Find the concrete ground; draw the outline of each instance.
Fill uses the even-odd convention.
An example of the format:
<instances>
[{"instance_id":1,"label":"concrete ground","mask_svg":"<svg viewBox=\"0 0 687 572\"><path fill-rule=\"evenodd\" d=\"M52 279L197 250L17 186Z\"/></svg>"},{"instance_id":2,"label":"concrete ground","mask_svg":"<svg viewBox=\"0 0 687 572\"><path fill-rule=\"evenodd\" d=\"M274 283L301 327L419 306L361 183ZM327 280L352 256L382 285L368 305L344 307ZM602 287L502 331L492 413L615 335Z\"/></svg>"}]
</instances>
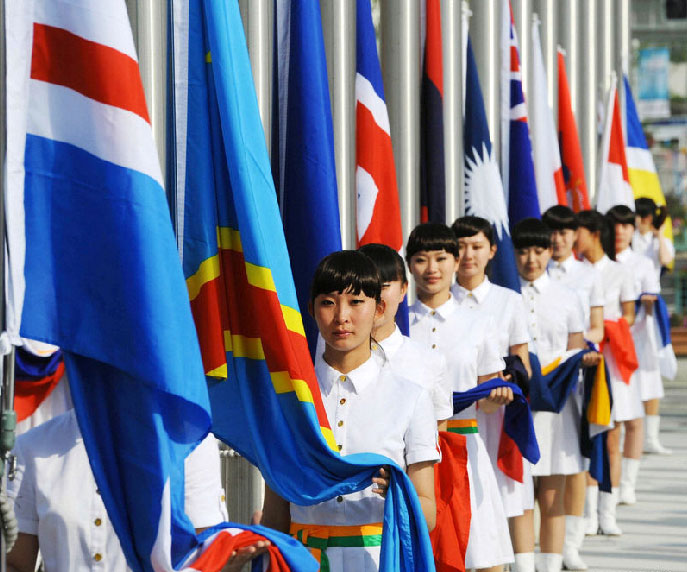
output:
<instances>
[{"instance_id":1,"label":"concrete ground","mask_svg":"<svg viewBox=\"0 0 687 572\"><path fill-rule=\"evenodd\" d=\"M673 381L665 384L666 396L662 402L661 433L662 443L674 452L671 456L643 455L638 481L637 492L638 501L634 506L618 506L618 523L624 534L619 537L594 536L586 538L581 553L591 572L687 572L687 359L681 359L678 377Z\"/></svg>"}]
</instances>

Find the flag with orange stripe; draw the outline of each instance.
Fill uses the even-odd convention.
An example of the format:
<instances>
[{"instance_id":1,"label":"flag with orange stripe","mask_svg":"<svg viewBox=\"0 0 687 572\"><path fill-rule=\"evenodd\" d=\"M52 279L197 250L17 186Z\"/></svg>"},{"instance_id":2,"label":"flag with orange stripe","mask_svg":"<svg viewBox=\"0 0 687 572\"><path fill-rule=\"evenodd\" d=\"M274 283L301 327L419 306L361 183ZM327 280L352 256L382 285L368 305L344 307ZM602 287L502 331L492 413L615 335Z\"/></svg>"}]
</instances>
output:
<instances>
[{"instance_id":1,"label":"flag with orange stripe","mask_svg":"<svg viewBox=\"0 0 687 572\"><path fill-rule=\"evenodd\" d=\"M227 10L238 20L238 9L206 3L207 16L192 11L188 23L188 68L178 69L175 84L187 90L177 101L177 228L185 276L208 379L214 433L260 469L268 485L286 500L304 506L366 488L380 466L392 461L375 454L356 455L354 461L340 456L326 416L305 335L256 98L242 25L220 26L215 14ZM431 546L417 497L407 475L394 465L385 510L381 570L426 570L432 566ZM184 128L187 139L178 136Z\"/></svg>"}]
</instances>

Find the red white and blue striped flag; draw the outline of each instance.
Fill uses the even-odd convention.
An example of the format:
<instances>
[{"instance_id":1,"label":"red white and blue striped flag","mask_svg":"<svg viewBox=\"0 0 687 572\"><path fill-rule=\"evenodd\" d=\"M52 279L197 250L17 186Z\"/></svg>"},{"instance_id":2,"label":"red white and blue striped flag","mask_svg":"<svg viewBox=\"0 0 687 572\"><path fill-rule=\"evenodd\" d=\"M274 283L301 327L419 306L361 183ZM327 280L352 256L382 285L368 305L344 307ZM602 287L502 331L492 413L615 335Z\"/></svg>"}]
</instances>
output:
<instances>
[{"instance_id":1,"label":"red white and blue striped flag","mask_svg":"<svg viewBox=\"0 0 687 572\"><path fill-rule=\"evenodd\" d=\"M95 479L129 566L135 571L219 570L234 550L255 540L254 531L245 534L224 522L198 538L184 510L184 459L208 432L211 420L207 386L170 218L125 3L121 0L68 0L32 1L7 3L8 107L12 119L8 139L10 181L8 192L13 325L21 323L21 336L58 345L63 351L77 417ZM309 559L306 553L289 539L265 531L263 535ZM275 567L284 560L272 553Z\"/></svg>"},{"instance_id":2,"label":"red white and blue striped flag","mask_svg":"<svg viewBox=\"0 0 687 572\"><path fill-rule=\"evenodd\" d=\"M527 108L524 96L517 35L515 28L510 0L503 0L502 53L502 128L502 177L508 200L508 212L511 229L518 221L528 217L539 218L541 214L538 200L532 149L529 133Z\"/></svg>"},{"instance_id":3,"label":"red white and blue striped flag","mask_svg":"<svg viewBox=\"0 0 687 572\"><path fill-rule=\"evenodd\" d=\"M378 56L370 0L357 0L356 140L357 234L358 246L373 243L384 244L400 252L403 246L403 238L398 191L388 112L385 101L381 69ZM404 334L408 335L408 308L405 299L398 311L396 319Z\"/></svg>"},{"instance_id":4,"label":"red white and blue striped flag","mask_svg":"<svg viewBox=\"0 0 687 572\"><path fill-rule=\"evenodd\" d=\"M421 161L420 188L421 222L429 222L446 223L446 213L443 117L443 73L441 9L439 0L424 0L426 26L424 30L423 61L421 90Z\"/></svg>"}]
</instances>

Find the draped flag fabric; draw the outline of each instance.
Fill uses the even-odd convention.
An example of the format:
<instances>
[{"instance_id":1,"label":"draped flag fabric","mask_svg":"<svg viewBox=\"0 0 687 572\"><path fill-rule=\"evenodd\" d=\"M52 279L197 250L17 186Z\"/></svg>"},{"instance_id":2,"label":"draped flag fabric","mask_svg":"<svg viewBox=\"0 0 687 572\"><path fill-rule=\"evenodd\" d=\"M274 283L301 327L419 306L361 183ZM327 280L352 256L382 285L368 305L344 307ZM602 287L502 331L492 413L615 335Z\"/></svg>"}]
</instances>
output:
<instances>
[{"instance_id":1,"label":"draped flag fabric","mask_svg":"<svg viewBox=\"0 0 687 572\"><path fill-rule=\"evenodd\" d=\"M653 313L645 317L649 322L648 327L653 329L649 338L652 342L652 345L655 349L661 375L669 380L673 380L677 374L677 360L672 345L670 318L666 303L662 296L657 293L650 293L642 292L635 303L635 310L638 315L641 308L641 299L646 293L657 297L653 304Z\"/></svg>"},{"instance_id":2,"label":"draped flag fabric","mask_svg":"<svg viewBox=\"0 0 687 572\"><path fill-rule=\"evenodd\" d=\"M600 346L602 352L607 346L614 359L615 366L622 380L629 385L632 374L638 369L638 360L636 354L635 347L630 327L625 319L621 318L615 321L611 320L604 320L604 338Z\"/></svg>"},{"instance_id":3,"label":"draped flag fabric","mask_svg":"<svg viewBox=\"0 0 687 572\"><path fill-rule=\"evenodd\" d=\"M471 41L468 36L466 48L465 85L464 143L465 155L465 182L464 197L466 214L479 216L492 222L497 248L497 252L490 265L490 278L494 283L520 292L520 286L510 234L507 210L500 173L493 152L480 84Z\"/></svg>"},{"instance_id":4,"label":"draped flag fabric","mask_svg":"<svg viewBox=\"0 0 687 572\"><path fill-rule=\"evenodd\" d=\"M629 180L635 199L643 197L651 198L658 205L666 205L666 200L661 188L659 179L651 152L648 147L647 143L636 108L629 82L627 76L623 74L623 83L625 92L625 107L627 134L626 155ZM668 217L663 236L672 241L672 220Z\"/></svg>"},{"instance_id":5,"label":"draped flag fabric","mask_svg":"<svg viewBox=\"0 0 687 572\"><path fill-rule=\"evenodd\" d=\"M435 465L435 494L437 514L435 527L430 535L437 572L465 572L465 554L468 546L471 519L470 488L468 469L468 454L465 435L441 431L438 436L441 450L442 462Z\"/></svg>"},{"instance_id":6,"label":"draped flag fabric","mask_svg":"<svg viewBox=\"0 0 687 572\"><path fill-rule=\"evenodd\" d=\"M8 61L12 61L8 107L14 121L8 138L13 176L7 199L12 237L24 233L24 243L10 245L10 257L21 261L23 272L12 277L13 283L25 282L20 334L24 337L58 345L63 352L76 413L95 479L129 565L134 571L169 571L189 563L188 570L217 571L231 554L223 544L225 537L244 533L226 523L219 524L215 541L202 545L184 511L184 459L209 430L210 416L207 387L169 215L125 3L120 0L55 0L7 4ZM290 539L273 531L265 533L275 545L288 546L295 555L289 565L307 564L308 555ZM199 567L192 561L202 554L213 565Z\"/></svg>"},{"instance_id":7,"label":"draped flag fabric","mask_svg":"<svg viewBox=\"0 0 687 572\"><path fill-rule=\"evenodd\" d=\"M373 243L382 243L400 252L403 247L403 238L398 191L389 120L384 94L384 90L378 54L370 0L357 0L356 23L357 27L356 120L356 214L358 246ZM402 332L407 336L409 332L407 300L403 301L397 313L396 319Z\"/></svg>"},{"instance_id":8,"label":"draped flag fabric","mask_svg":"<svg viewBox=\"0 0 687 572\"><path fill-rule=\"evenodd\" d=\"M530 379L530 405L533 411L547 411L555 413L560 413L569 397L577 385L582 358L590 350L582 350L574 352L567 352L572 355L563 356L542 367L537 356L530 351L530 359L532 370L532 375Z\"/></svg>"},{"instance_id":9,"label":"draped flag fabric","mask_svg":"<svg viewBox=\"0 0 687 572\"><path fill-rule=\"evenodd\" d=\"M559 204L566 204L566 192L555 125L552 111L549 105L546 72L542 53L540 36L539 31L540 23L538 20L532 24L532 42L533 90L531 99L532 137L536 184L540 209L542 213L552 206Z\"/></svg>"},{"instance_id":10,"label":"draped flag fabric","mask_svg":"<svg viewBox=\"0 0 687 572\"><path fill-rule=\"evenodd\" d=\"M31 416L45 399L51 394L64 375L64 362L62 353L59 349L47 356L37 356L21 346L15 349L15 392L14 407L17 417L17 422L21 422Z\"/></svg>"},{"instance_id":11,"label":"draped flag fabric","mask_svg":"<svg viewBox=\"0 0 687 572\"><path fill-rule=\"evenodd\" d=\"M536 464L541 456L536 438L529 404L522 391L517 385L497 378L482 383L465 392L454 392L453 396L454 410L456 414L483 398L489 396L492 390L499 387L510 387L515 399L506 406L504 416L504 431L516 444L522 455L532 463Z\"/></svg>"},{"instance_id":12,"label":"draped flag fabric","mask_svg":"<svg viewBox=\"0 0 687 572\"><path fill-rule=\"evenodd\" d=\"M616 205L625 205L634 211L634 198L632 188L630 184L625 149L619 99L615 79L612 84L606 109L605 122L601 145L598 184L596 196L596 209L603 214Z\"/></svg>"},{"instance_id":13,"label":"draped flag fabric","mask_svg":"<svg viewBox=\"0 0 687 572\"><path fill-rule=\"evenodd\" d=\"M421 222L446 223L445 165L444 159L443 106L443 68L442 45L441 14L440 0L425 0L426 25L421 86L421 159L420 192Z\"/></svg>"},{"instance_id":14,"label":"draped flag fabric","mask_svg":"<svg viewBox=\"0 0 687 572\"><path fill-rule=\"evenodd\" d=\"M509 220L511 227L524 218L531 217L539 218L541 214L538 198L532 151L527 118L527 108L524 96L517 35L514 24L510 0L503 0L503 23L501 36L502 46L502 103L501 107L502 169L504 187L507 191Z\"/></svg>"},{"instance_id":15,"label":"draped flag fabric","mask_svg":"<svg viewBox=\"0 0 687 572\"><path fill-rule=\"evenodd\" d=\"M185 157L184 186L183 220L184 224L183 267L209 381L209 391L213 417L213 432L259 468L268 485L284 499L302 505L310 505L366 488L381 465L391 464L390 459L369 453L340 457L324 408L304 332L261 122L237 3L204 2L193 2L188 13L180 12L179 28L175 28L175 46L186 46L187 61L177 61L174 69L186 67L186 82L176 81L178 101L189 101L183 119L177 111L177 157ZM407 475L394 464L386 501L380 570L432 570L431 546L417 496ZM204 359L222 339L222 360ZM293 2L291 18L307 4ZM179 138L179 128L187 124L186 139ZM175 57L183 57L183 49Z\"/></svg>"},{"instance_id":16,"label":"draped flag fabric","mask_svg":"<svg viewBox=\"0 0 687 572\"><path fill-rule=\"evenodd\" d=\"M562 168L566 191L566 203L575 213L584 210L589 210L591 206L589 201L580 142L574 116L565 65L564 51L559 47L558 52L558 118L559 140Z\"/></svg>"},{"instance_id":17,"label":"draped flag fabric","mask_svg":"<svg viewBox=\"0 0 687 572\"><path fill-rule=\"evenodd\" d=\"M276 0L275 5L274 104L272 128L272 169L277 189L299 306L310 348L314 353L318 330L313 318L307 312L310 285L316 266L324 256L341 249L341 241L331 108L319 2L315 0Z\"/></svg>"},{"instance_id":18,"label":"draped flag fabric","mask_svg":"<svg viewBox=\"0 0 687 572\"><path fill-rule=\"evenodd\" d=\"M607 431L611 429L613 425L611 418L612 402L612 395L611 384L604 358L602 356L601 361L596 367L584 369L584 395L580 429L580 448L582 455L590 459L589 473L597 482L600 490L611 493L610 470L610 465L607 446Z\"/></svg>"}]
</instances>

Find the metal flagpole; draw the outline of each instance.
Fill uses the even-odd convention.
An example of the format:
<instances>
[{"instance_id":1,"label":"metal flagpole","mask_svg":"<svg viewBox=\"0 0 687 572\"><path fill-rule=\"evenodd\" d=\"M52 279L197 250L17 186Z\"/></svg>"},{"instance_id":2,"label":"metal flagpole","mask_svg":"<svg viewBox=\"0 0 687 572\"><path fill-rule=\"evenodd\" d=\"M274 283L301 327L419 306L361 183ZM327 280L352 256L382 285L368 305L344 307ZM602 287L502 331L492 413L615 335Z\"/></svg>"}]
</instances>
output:
<instances>
[{"instance_id":1,"label":"metal flagpole","mask_svg":"<svg viewBox=\"0 0 687 572\"><path fill-rule=\"evenodd\" d=\"M7 457L14 445L14 430L16 423L16 416L14 412L14 351L13 346L9 353L2 357L2 384L0 424L0 495L2 499L2 505L0 509L0 516L2 520L2 532L0 536L0 572L7 570L6 555L8 543L7 534L8 521L13 520L13 516L6 511L11 511L5 497L7 479L5 470ZM0 326L4 333L6 329L5 300L5 262L6 240L5 209L6 181L6 164L7 132L6 67L5 5L3 0L0 4L0 60L0 195L2 204L0 206L0 236L3 244L0 250L0 283L2 290L0 308Z\"/></svg>"}]
</instances>

